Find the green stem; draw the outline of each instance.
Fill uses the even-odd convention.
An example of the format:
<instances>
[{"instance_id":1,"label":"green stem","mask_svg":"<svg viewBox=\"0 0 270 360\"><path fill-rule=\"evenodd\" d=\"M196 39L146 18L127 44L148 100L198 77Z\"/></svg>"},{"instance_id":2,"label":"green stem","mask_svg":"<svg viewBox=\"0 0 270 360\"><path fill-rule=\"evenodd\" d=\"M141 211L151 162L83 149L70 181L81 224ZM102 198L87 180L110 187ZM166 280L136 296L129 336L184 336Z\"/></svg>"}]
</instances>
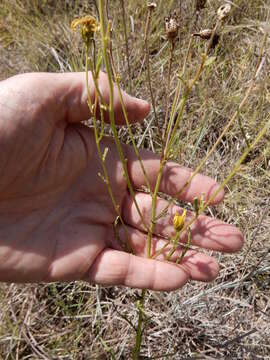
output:
<instances>
[{"instance_id":1,"label":"green stem","mask_svg":"<svg viewBox=\"0 0 270 360\"><path fill-rule=\"evenodd\" d=\"M144 35L145 53L146 58L147 76L148 85L151 98L151 101L153 109L154 115L155 125L157 129L159 137L161 134L161 132L158 120L156 109L156 104L153 92L151 78L150 60L149 57L149 48L148 39L150 26L152 11L149 7L148 12L145 29Z\"/></svg>"},{"instance_id":2,"label":"green stem","mask_svg":"<svg viewBox=\"0 0 270 360\"><path fill-rule=\"evenodd\" d=\"M154 232L155 224L156 211L157 197L161 182L164 168L166 161L162 160L160 164L160 166L157 177L156 183L152 197L152 201L151 218L151 222L147 238L147 257L150 258L151 256L152 236Z\"/></svg>"},{"instance_id":3,"label":"green stem","mask_svg":"<svg viewBox=\"0 0 270 360\"><path fill-rule=\"evenodd\" d=\"M170 95L171 81L171 75L173 59L175 45L174 40L171 40L170 43L170 53L168 70L167 89L165 109L164 129L163 130L163 139L165 139L168 122L169 106Z\"/></svg>"},{"instance_id":4,"label":"green stem","mask_svg":"<svg viewBox=\"0 0 270 360\"><path fill-rule=\"evenodd\" d=\"M235 121L237 117L246 103L249 97L252 92L255 85L259 73L261 61L267 38L267 34L265 32L260 51L259 55L251 83L245 94L245 95L240 104L238 108L233 115L227 124L218 138L216 142L204 158L200 163L186 182L181 188L175 195L174 198L179 198L183 192L187 189L191 182L201 169L206 163L209 158L214 152L219 144L222 140L224 136ZM173 200L169 200L168 204L165 208L160 216L163 214L165 214L172 203ZM201 63L199 71L203 66L203 63ZM206 59L204 55L202 62L205 61ZM200 74L198 70L197 76Z\"/></svg>"},{"instance_id":5,"label":"green stem","mask_svg":"<svg viewBox=\"0 0 270 360\"><path fill-rule=\"evenodd\" d=\"M261 131L259 133L251 145L245 151L237 162L232 170L222 183L217 189L199 210L197 214L189 221L181 231L179 234L180 235L189 228L195 222L199 215L203 213L203 212L212 202L216 197L224 188L232 178L238 171L241 165L248 155L262 138L266 133L270 127L270 120L268 120L268 121ZM155 258L162 254L165 249L170 245L170 242L168 242L157 252L155 254L152 258ZM170 253L171 257L175 251L175 250Z\"/></svg>"},{"instance_id":6,"label":"green stem","mask_svg":"<svg viewBox=\"0 0 270 360\"><path fill-rule=\"evenodd\" d=\"M173 116L170 116L170 120L168 126L167 136L166 143L161 159L159 172L158 173L155 187L152 200L152 212L150 230L148 233L147 242L147 253L148 257L151 257L151 249L152 235L154 231L156 216L156 209L157 197L160 186L163 171L169 156L171 148L175 140L176 133L179 125L182 118L184 109L189 95L193 87L199 79L202 73L206 59L206 55L203 55L201 63L194 77L186 87L185 91L181 100L177 118L174 124L174 120ZM173 108L171 114L175 111ZM176 95L174 99L177 99Z\"/></svg>"},{"instance_id":7,"label":"green stem","mask_svg":"<svg viewBox=\"0 0 270 360\"><path fill-rule=\"evenodd\" d=\"M89 86L89 46L90 45L86 44L86 61L85 65L86 81L87 93L89 110L93 116L94 132L96 145L98 154L102 168L103 172L104 180L115 211L122 225L127 239L130 238L125 224L122 218L121 214L119 210L119 206L116 201L110 184L108 172L105 164L105 160L103 156L100 144L102 137L103 130L101 130L101 134L98 133L98 129L96 115L97 97L93 107ZM92 75L96 87L97 95L98 93L97 86L97 82L94 76L94 72L93 71L92 66L90 66ZM132 252L132 249L128 241L126 244L128 252ZM101 119L103 125L104 119L103 110L101 110Z\"/></svg>"},{"instance_id":8,"label":"green stem","mask_svg":"<svg viewBox=\"0 0 270 360\"><path fill-rule=\"evenodd\" d=\"M146 224L140 209L136 200L134 190L132 186L128 172L127 165L127 159L125 158L123 150L120 142L118 138L118 135L115 123L114 109L113 107L114 93L112 75L111 68L107 51L108 39L108 35L109 31L105 32L103 1L99 0L99 6L100 24L102 41L103 55L104 60L108 78L109 86L109 115L111 127L116 146L123 168L124 177L125 177L129 191L141 220L142 223L146 231L148 231L148 228Z\"/></svg>"},{"instance_id":9,"label":"green stem","mask_svg":"<svg viewBox=\"0 0 270 360\"><path fill-rule=\"evenodd\" d=\"M144 288L142 291L141 298L139 302L138 309L138 321L136 335L136 342L135 347L133 351L133 357L132 355L133 360L138 360L140 355L141 343L142 343L143 327L143 316L144 310L143 312L144 307L146 294L146 290Z\"/></svg>"},{"instance_id":10,"label":"green stem","mask_svg":"<svg viewBox=\"0 0 270 360\"><path fill-rule=\"evenodd\" d=\"M148 175L147 174L141 158L140 153L137 147L130 124L125 106L123 97L118 78L114 67L113 65L113 70L115 81L117 87L121 105L125 120L132 143L134 151L139 162L143 173L146 185L150 193L151 196L152 192L152 191Z\"/></svg>"},{"instance_id":11,"label":"green stem","mask_svg":"<svg viewBox=\"0 0 270 360\"><path fill-rule=\"evenodd\" d=\"M123 23L124 31L125 42L126 52L127 63L128 67L129 85L129 93L133 92L132 91L132 82L131 75L130 60L129 49L127 31L126 20L126 16L124 0L121 0L122 14Z\"/></svg>"}]
</instances>

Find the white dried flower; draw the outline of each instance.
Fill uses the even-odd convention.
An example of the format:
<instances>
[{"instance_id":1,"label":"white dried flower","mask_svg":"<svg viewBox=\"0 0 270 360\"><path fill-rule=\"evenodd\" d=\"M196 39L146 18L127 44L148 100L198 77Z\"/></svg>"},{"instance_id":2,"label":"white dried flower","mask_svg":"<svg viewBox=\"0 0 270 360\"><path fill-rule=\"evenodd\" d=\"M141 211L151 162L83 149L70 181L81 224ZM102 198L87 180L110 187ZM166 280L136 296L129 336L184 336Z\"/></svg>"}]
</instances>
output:
<instances>
[{"instance_id":1,"label":"white dried flower","mask_svg":"<svg viewBox=\"0 0 270 360\"><path fill-rule=\"evenodd\" d=\"M217 16L219 20L222 20L228 17L231 11L231 5L229 4L225 4L221 6L220 7L217 12Z\"/></svg>"},{"instance_id":2,"label":"white dried flower","mask_svg":"<svg viewBox=\"0 0 270 360\"><path fill-rule=\"evenodd\" d=\"M147 7L150 9L148 10L152 10L151 11L156 9L157 5L155 2L148 2Z\"/></svg>"}]
</instances>

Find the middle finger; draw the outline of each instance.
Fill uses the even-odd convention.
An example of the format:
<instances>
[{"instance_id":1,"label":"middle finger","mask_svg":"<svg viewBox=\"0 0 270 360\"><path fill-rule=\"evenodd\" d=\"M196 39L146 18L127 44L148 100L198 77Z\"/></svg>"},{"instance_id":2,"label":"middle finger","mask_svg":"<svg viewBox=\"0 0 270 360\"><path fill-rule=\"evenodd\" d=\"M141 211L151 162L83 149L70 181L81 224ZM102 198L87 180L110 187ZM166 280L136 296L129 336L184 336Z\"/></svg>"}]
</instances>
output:
<instances>
[{"instance_id":1,"label":"middle finger","mask_svg":"<svg viewBox=\"0 0 270 360\"><path fill-rule=\"evenodd\" d=\"M190 227L191 233L191 244L197 246L217 251L228 252L238 251L242 247L243 239L241 232L234 226L225 223L219 220L201 214L192 224ZM180 215L183 210L181 207L173 204L168 207L168 202L160 197L157 201L155 228L154 234L168 239L176 233L173 224L173 218L177 211ZM138 213L134 202L131 196L127 196L125 199L123 215L124 221L131 226L144 232L144 226ZM145 223L149 226L151 222L152 204L152 197L148 194L137 192L135 195L136 201L144 218ZM187 211L186 224L193 219L194 215L193 211ZM179 241L183 243L187 242L187 233L183 232L180 237ZM167 211L161 216L158 215L162 214L167 207Z\"/></svg>"}]
</instances>

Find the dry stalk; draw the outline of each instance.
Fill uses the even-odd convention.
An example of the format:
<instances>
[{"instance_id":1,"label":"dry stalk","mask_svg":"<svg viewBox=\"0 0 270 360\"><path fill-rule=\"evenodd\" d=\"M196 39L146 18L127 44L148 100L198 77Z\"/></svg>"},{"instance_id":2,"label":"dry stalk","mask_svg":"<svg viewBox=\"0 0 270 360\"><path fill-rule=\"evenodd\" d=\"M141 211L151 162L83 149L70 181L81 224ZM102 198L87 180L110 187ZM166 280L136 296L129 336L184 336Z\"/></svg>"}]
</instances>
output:
<instances>
[{"instance_id":1,"label":"dry stalk","mask_svg":"<svg viewBox=\"0 0 270 360\"><path fill-rule=\"evenodd\" d=\"M165 109L165 117L164 121L162 138L163 140L163 151L164 149L164 145L166 137L166 133L168 125L169 105L170 96L171 80L171 73L175 47L175 40L178 34L179 27L178 18L178 17L175 11L174 14L169 16L165 18L165 30L170 46L170 52L168 69L167 82L166 96Z\"/></svg>"}]
</instances>

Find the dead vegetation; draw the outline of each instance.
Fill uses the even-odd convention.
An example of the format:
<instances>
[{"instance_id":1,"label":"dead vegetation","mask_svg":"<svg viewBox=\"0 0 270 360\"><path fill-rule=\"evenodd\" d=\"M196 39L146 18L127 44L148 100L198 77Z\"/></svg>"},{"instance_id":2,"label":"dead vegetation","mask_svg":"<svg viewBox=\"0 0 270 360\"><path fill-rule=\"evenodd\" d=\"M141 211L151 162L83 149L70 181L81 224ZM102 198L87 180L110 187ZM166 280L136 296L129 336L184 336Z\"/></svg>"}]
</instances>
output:
<instances>
[{"instance_id":1,"label":"dead vegetation","mask_svg":"<svg viewBox=\"0 0 270 360\"><path fill-rule=\"evenodd\" d=\"M240 171L229 184L224 204L208 212L240 227L245 235L245 248L236 255L217 255L221 265L220 275L213 284L190 283L178 293L151 293L146 304L149 321L143 346L145 359L270 359L270 232L270 150L269 133L248 156ZM0 357L4 359L112 359L129 359L135 332L131 325L136 316L135 303L140 293L135 290L96 287L83 283L66 284L0 285ZM233 14L220 35L218 45L212 51L217 59L204 74L190 96L179 132L179 141L172 156L183 165L195 168L215 141L243 98L254 70L263 33L270 25L266 23L270 5L269 0L236 0L232 2ZM0 4L0 56L1 80L18 72L39 71L65 71L84 70L79 38L70 31L72 18L96 12L94 2L81 0L66 1L2 0ZM190 34L213 26L213 13L224 2L209 0L206 7L197 15L192 1L159 1L152 18L149 36L149 47L152 83L158 121L162 124L165 114L165 93L170 49L164 32L163 20L171 10L176 10L179 17L179 33L176 41L171 80L171 97L174 92L179 67L183 65ZM270 44L268 39L264 52L262 68L255 88L239 119L231 128L207 163L204 172L220 181L228 174L243 150L245 143L239 124L243 127L248 141L252 140L269 117L270 109ZM151 100L147 84L146 63L143 40L147 9L137 1L125 1L132 94ZM116 66L124 88L129 88L128 66L121 4L119 0L108 2L108 15L113 21L112 47ZM140 145L159 152L160 143L155 131L153 111L142 126L136 126L136 141ZM186 70L192 74L200 61L200 55L206 45L204 41L196 38ZM126 129L118 131L124 142L130 142Z\"/></svg>"}]
</instances>

